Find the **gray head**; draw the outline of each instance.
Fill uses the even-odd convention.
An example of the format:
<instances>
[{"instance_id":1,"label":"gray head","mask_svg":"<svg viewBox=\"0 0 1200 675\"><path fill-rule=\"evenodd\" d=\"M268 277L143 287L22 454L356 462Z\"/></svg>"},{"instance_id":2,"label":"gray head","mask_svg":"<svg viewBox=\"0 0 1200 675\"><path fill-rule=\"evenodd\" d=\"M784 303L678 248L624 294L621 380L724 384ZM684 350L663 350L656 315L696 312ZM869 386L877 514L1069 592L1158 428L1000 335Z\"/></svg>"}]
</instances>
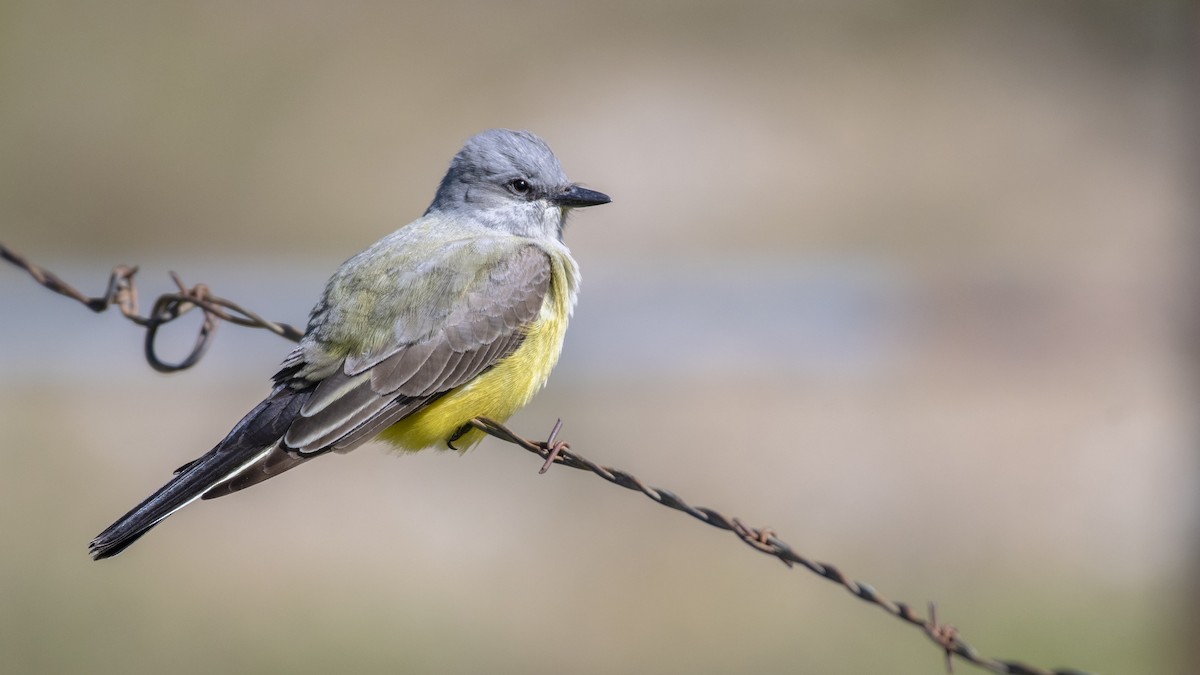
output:
<instances>
[{"instance_id":1,"label":"gray head","mask_svg":"<svg viewBox=\"0 0 1200 675\"><path fill-rule=\"evenodd\" d=\"M557 159L545 141L530 132L492 128L469 139L453 160L427 213L438 212L473 218L486 225L525 236L561 236L562 226L568 209L609 203L610 199L605 194L579 187L568 180Z\"/></svg>"}]
</instances>

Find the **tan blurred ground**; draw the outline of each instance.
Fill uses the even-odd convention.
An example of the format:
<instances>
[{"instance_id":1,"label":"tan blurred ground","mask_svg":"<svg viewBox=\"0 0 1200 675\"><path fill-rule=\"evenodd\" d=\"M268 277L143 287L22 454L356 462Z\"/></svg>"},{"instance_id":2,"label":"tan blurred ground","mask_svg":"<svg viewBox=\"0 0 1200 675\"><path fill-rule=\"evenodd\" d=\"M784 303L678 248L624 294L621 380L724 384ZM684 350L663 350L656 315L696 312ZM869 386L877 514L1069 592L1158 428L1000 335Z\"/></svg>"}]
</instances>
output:
<instances>
[{"instance_id":1,"label":"tan blurred ground","mask_svg":"<svg viewBox=\"0 0 1200 675\"><path fill-rule=\"evenodd\" d=\"M301 323L325 276L346 257L421 212L461 140L490 125L529 128L547 137L572 177L613 195L613 205L576 215L566 237L584 269L583 296L558 374L513 426L539 436L561 415L575 449L704 505L771 527L799 550L919 607L931 598L984 654L1111 673L1190 672L1196 542L1195 403L1187 328L1194 325L1194 14L1185 3L445 3L435 6L298 3L0 3L0 239L94 292L111 263L144 263L143 293L165 291L168 268L278 319ZM9 268L0 269L0 453L0 673L496 672L529 673L935 672L943 666L921 636L810 574L761 559L732 538L586 475L559 469L538 477L534 459L494 442L463 458L439 452L394 459L372 445L230 498L187 509L117 560L97 565L84 555L88 539L220 437L259 396L286 347L278 338L226 328L205 363L187 375L156 376L141 361L136 330L56 299Z\"/></svg>"}]
</instances>

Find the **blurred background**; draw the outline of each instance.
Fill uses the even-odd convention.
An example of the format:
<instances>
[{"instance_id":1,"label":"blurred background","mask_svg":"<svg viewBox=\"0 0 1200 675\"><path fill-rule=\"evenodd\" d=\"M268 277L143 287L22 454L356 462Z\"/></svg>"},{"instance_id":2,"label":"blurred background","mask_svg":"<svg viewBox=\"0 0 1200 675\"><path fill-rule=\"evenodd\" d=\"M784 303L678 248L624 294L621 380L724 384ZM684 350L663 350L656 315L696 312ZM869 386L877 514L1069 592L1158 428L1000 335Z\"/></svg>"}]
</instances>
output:
<instances>
[{"instance_id":1,"label":"blurred background","mask_svg":"<svg viewBox=\"0 0 1200 675\"><path fill-rule=\"evenodd\" d=\"M1195 14L1187 2L940 2L290 3L0 2L0 239L90 293L100 293L112 264L139 264L143 302L170 289L168 269L276 320L302 325L327 276L346 258L422 212L460 142L488 126L527 128L547 138L572 178L614 196L612 205L576 214L566 234L585 280L562 360L549 386L511 425L542 437L560 416L575 450L753 524L769 526L797 549L916 607L937 599L940 614L986 655L1113 673L1194 673L1197 537L1194 226ZM0 540L0 673L536 673L941 672L942 658L921 635L815 576L756 555L733 538L582 473L560 468L538 477L538 459L493 440L464 457L437 452L396 458L377 445L325 460L244 493L187 508L115 561L89 562L86 542L221 437L261 396L290 345L271 334L226 326L198 368L166 377L144 365L139 330L114 313L96 316L0 265ZM184 353L195 317L167 331L167 354Z\"/></svg>"}]
</instances>

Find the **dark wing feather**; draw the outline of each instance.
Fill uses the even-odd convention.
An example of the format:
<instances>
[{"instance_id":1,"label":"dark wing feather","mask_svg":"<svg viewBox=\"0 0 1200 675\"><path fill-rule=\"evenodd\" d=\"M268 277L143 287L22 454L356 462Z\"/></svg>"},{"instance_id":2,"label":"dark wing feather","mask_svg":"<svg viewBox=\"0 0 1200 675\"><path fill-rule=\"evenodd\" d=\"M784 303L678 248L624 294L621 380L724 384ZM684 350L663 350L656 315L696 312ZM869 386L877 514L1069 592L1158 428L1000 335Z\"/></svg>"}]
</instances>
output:
<instances>
[{"instance_id":1,"label":"dark wing feather","mask_svg":"<svg viewBox=\"0 0 1200 675\"><path fill-rule=\"evenodd\" d=\"M372 438L394 423L430 404L443 394L438 394L426 399L418 399L400 398L393 401L374 418L361 425L333 444L331 449L337 452L347 452Z\"/></svg>"},{"instance_id":2,"label":"dark wing feather","mask_svg":"<svg viewBox=\"0 0 1200 675\"><path fill-rule=\"evenodd\" d=\"M307 461L315 456L299 456L278 446L274 446L265 456L244 471L229 479L214 485L204 492L201 498L207 500L227 495L266 480Z\"/></svg>"}]
</instances>

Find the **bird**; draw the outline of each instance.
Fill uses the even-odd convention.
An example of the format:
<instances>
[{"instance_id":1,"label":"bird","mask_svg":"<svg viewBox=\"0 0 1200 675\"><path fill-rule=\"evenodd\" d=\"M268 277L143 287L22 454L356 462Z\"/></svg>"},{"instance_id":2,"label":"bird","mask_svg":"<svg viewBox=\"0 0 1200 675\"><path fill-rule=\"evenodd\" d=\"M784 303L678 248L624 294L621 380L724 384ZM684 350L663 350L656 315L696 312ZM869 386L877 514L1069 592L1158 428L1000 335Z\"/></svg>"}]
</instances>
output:
<instances>
[{"instance_id":1,"label":"bird","mask_svg":"<svg viewBox=\"0 0 1200 675\"><path fill-rule=\"evenodd\" d=\"M173 513L197 500L221 497L259 483L330 452L343 453L377 437L406 452L441 446L463 452L485 437L469 420L483 416L503 423L542 389L557 361L581 281L578 267L562 239L568 216L574 209L610 203L609 196L569 181L547 142L531 132L492 128L468 139L453 159L425 213L346 261L335 271L310 314L305 334L274 374L270 393L241 419L209 452L177 469L172 479L94 538L88 550L96 561L117 555Z\"/></svg>"}]
</instances>

